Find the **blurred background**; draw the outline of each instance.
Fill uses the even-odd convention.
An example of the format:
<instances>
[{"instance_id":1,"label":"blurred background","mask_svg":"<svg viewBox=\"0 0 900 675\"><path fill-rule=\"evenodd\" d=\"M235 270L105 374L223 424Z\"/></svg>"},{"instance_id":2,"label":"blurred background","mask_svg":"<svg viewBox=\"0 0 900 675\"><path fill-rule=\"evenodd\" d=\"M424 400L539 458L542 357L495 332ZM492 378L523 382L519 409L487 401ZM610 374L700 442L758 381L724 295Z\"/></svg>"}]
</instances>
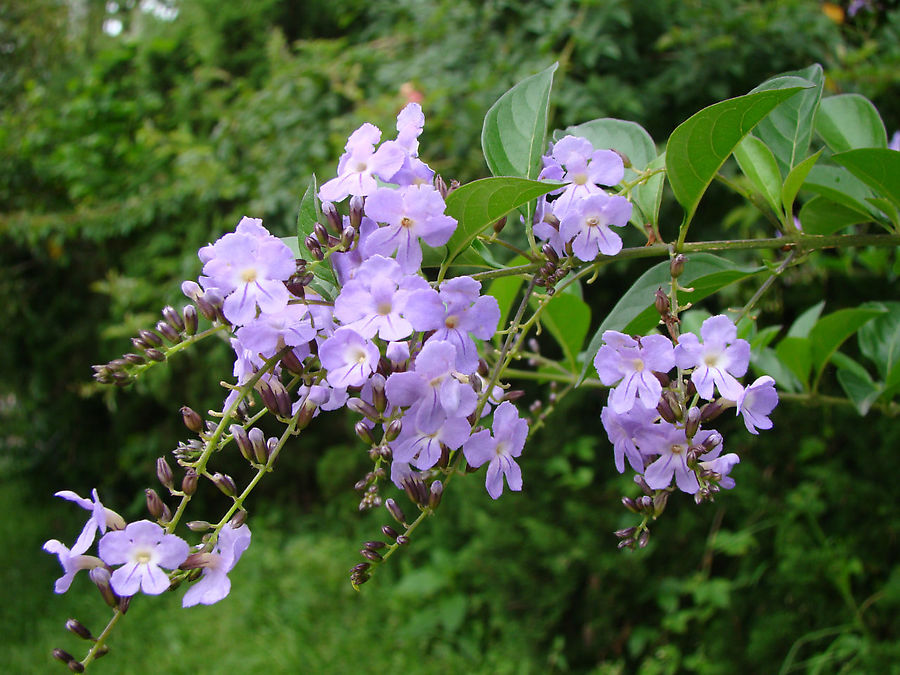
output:
<instances>
[{"instance_id":1,"label":"blurred background","mask_svg":"<svg viewBox=\"0 0 900 675\"><path fill-rule=\"evenodd\" d=\"M85 644L62 628L71 615L99 633L109 614L84 574L63 597L51 593L59 563L39 549L46 539L74 540L84 512L51 496L63 488L87 495L93 487L128 519L144 518L143 488L155 486L154 462L187 436L177 409L218 407L232 356L224 344L206 344L151 372L128 391L97 389L89 368L132 349L128 338L156 322L163 304L185 304L178 285L200 273L197 248L231 230L243 214L261 218L274 235L293 235L298 204L312 175L332 176L348 134L367 120L392 135L396 113L409 101L420 101L427 116L420 154L439 174L465 182L488 174L480 152L480 125L489 106L514 83L558 61L550 129L608 116L638 121L661 146L676 125L707 104L746 92L773 74L819 62L826 71L826 93L859 92L875 101L890 135L900 126L900 12L893 1L825 3L808 0L580 0L363 0L222 2L218 0L5 0L0 6L0 492L0 587L0 650L6 673L62 672L49 653L58 646L80 656ZM863 421L850 406L809 407L787 401L774 412L775 431L752 438L732 419L722 424L727 450L740 453L736 489L701 507L676 494L643 552L618 552L611 531L633 523L618 501L636 487L614 471L611 448L597 432L602 396L586 390L563 399L553 421L531 439L521 460L526 489L492 503L479 476L452 484L437 515L419 529L410 545L356 594L347 579L360 545L391 521L385 510L360 515L353 486L369 464L347 418L321 418L288 451L249 505L254 542L233 575L233 594L215 607L180 610L180 593L136 600L111 640L112 654L95 665L100 673L347 673L384 670L412 673L898 673L900 624L897 491L887 473L896 466L898 422L874 411ZM896 252L860 250L817 254L765 297L761 322L783 326L824 297L828 312L866 300L898 299ZM714 184L691 230L701 238L771 236L767 223ZM650 262L631 262L609 272L589 290L596 323ZM711 313L746 302L756 287L737 287L706 305ZM211 519L225 507L208 488L190 517ZM663 236L673 235L681 213L671 205L663 217ZM242 462L225 459L217 468L245 480ZM523 403L548 398L548 391L532 388Z\"/></svg>"}]
</instances>

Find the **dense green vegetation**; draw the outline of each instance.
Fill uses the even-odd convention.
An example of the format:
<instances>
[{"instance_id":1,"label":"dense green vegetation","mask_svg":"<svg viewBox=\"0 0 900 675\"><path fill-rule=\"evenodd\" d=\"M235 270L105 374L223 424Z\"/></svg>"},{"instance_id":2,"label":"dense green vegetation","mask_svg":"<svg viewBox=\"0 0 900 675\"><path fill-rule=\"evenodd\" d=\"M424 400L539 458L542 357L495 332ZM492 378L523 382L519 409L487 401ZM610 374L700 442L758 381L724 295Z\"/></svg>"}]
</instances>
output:
<instances>
[{"instance_id":1,"label":"dense green vegetation","mask_svg":"<svg viewBox=\"0 0 900 675\"><path fill-rule=\"evenodd\" d=\"M184 0L173 22L122 6L123 34L106 36L94 1L84 26L73 28L65 2L17 0L0 9L0 38L12 56L0 69L0 239L3 345L0 355L0 467L11 480L0 487L4 518L0 584L18 591L2 608L3 648L10 672L46 672L51 647L81 648L61 627L68 613L99 629L104 610L83 578L66 597L50 597L58 563L38 549L43 540L73 531L82 516L67 504L47 502L56 489L90 490L99 480L105 497L136 518L156 459L183 438L178 406L212 407L221 396L216 380L231 369L225 346L187 356L126 392L96 390L88 369L129 349L127 338L156 320L159 307L179 300L177 284L199 272L196 250L247 215L260 216L276 235L290 235L309 175L330 176L348 133L365 120L390 130L398 108L420 95L427 118L421 153L444 176L468 181L486 173L478 142L484 112L512 83L559 60L551 128L606 115L639 121L658 140L705 104L745 92L773 73L820 62L831 92L858 91L875 101L890 131L900 126L900 11L865 10L839 24L817 2L627 1L458 2L368 1L228 3ZM229 599L216 608L181 611L174 597L137 600L98 672L354 672L362 666L419 672L841 672L885 672L900 660L898 528L890 479L897 421L875 410L863 424L850 406L804 407L786 400L775 416L776 433L742 443L737 489L706 508L674 500L644 552L618 553L610 532L626 522L618 498L635 488L613 468L610 450L594 431L601 400L590 392L565 399L555 421L531 441L522 460L527 491L491 504L477 481L460 482L405 555L356 596L345 579L358 547L388 521L384 512L358 517L352 485L366 468L349 424L337 418L306 433L252 506L253 541ZM813 265L788 276L763 304L768 323L784 325L825 296L831 312L898 274L895 252L819 253ZM751 233L760 223L720 189L705 199L694 227L730 235ZM590 288L592 305L609 307L645 267L634 262ZM754 289L736 288L720 302L741 304Z\"/></svg>"}]
</instances>

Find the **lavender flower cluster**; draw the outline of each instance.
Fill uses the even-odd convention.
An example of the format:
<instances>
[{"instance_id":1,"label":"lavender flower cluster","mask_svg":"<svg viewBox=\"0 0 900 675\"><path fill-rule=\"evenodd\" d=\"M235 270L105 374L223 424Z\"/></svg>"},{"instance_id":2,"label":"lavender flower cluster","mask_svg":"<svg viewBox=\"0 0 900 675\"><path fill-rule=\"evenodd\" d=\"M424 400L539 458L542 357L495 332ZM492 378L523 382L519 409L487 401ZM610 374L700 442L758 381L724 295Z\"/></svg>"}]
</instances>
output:
<instances>
[{"instance_id":1,"label":"lavender flower cluster","mask_svg":"<svg viewBox=\"0 0 900 675\"><path fill-rule=\"evenodd\" d=\"M745 375L750 360L750 344L738 337L736 325L724 314L705 319L700 330L700 338L692 333L682 334L675 345L669 337L659 334L635 337L607 330L593 362L602 383L611 387L607 406L600 411L603 426L613 447L616 469L623 474L626 460L637 475L635 479L647 493L641 503L626 497L625 505L634 511L655 517L665 505L665 498L653 500L652 491L671 493L673 480L678 490L694 495L698 502L710 498L722 488L731 489L735 484L729 473L740 460L736 453L723 454L724 439L718 430L703 428L727 409L736 408L750 434L773 427L769 415L779 402L774 380L765 375L744 388L737 379ZM619 533L625 545L634 543L635 527Z\"/></svg>"}]
</instances>

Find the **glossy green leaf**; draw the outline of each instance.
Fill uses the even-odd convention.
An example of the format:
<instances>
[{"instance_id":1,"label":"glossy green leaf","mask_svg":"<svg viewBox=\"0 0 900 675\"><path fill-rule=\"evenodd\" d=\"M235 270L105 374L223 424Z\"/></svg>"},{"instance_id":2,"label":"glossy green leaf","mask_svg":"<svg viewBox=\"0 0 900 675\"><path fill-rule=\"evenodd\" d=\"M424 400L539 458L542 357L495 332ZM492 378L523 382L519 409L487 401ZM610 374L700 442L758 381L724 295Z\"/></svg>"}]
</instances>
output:
<instances>
[{"instance_id":1,"label":"glossy green leaf","mask_svg":"<svg viewBox=\"0 0 900 675\"><path fill-rule=\"evenodd\" d=\"M445 213L458 221L457 228L446 245L447 254L443 265L444 269L464 250L468 247L475 237L498 220L515 209L559 187L558 183L539 182L522 178L508 177L494 177L479 180L463 185L447 196Z\"/></svg>"},{"instance_id":2,"label":"glossy green leaf","mask_svg":"<svg viewBox=\"0 0 900 675\"><path fill-rule=\"evenodd\" d=\"M888 149L873 149L852 150L831 156L834 162L845 167L855 176L874 190L877 196L884 197L890 200L896 207L900 208L900 152Z\"/></svg>"},{"instance_id":3,"label":"glossy green leaf","mask_svg":"<svg viewBox=\"0 0 900 675\"><path fill-rule=\"evenodd\" d=\"M703 194L719 169L743 137L779 104L801 91L801 86L784 89L758 92L720 102L702 110L677 127L669 138L666 150L666 163L667 173L674 195L685 211L684 225L690 222Z\"/></svg>"},{"instance_id":4,"label":"glossy green leaf","mask_svg":"<svg viewBox=\"0 0 900 675\"><path fill-rule=\"evenodd\" d=\"M800 86L808 86L803 92L779 105L766 119L762 120L754 131L754 135L762 139L772 151L779 165L782 175L786 175L805 158L812 135L814 120L822 93L824 81L823 71L820 65L815 64L807 68L782 74L765 82L753 90L753 92L769 91Z\"/></svg>"},{"instance_id":5,"label":"glossy green leaf","mask_svg":"<svg viewBox=\"0 0 900 675\"><path fill-rule=\"evenodd\" d=\"M861 95L851 93L829 97L822 99L815 120L815 129L832 152L837 153L859 148L887 148L887 135L881 116L871 101Z\"/></svg>"},{"instance_id":6,"label":"glossy green leaf","mask_svg":"<svg viewBox=\"0 0 900 675\"><path fill-rule=\"evenodd\" d=\"M870 197L866 201L886 215L891 224L896 228L900 230L900 211L896 205L886 198L876 197Z\"/></svg>"},{"instance_id":7,"label":"glossy green leaf","mask_svg":"<svg viewBox=\"0 0 900 675\"><path fill-rule=\"evenodd\" d=\"M872 195L869 188L847 170L841 167L817 164L810 171L803 185L803 189L808 190L863 214L873 214L873 210L866 200Z\"/></svg>"},{"instance_id":8,"label":"glossy green leaf","mask_svg":"<svg viewBox=\"0 0 900 675\"><path fill-rule=\"evenodd\" d=\"M774 378L779 389L791 392L799 392L803 391L803 385L791 371L778 357L774 349L766 347L751 355L751 362L756 372L762 375L768 375Z\"/></svg>"},{"instance_id":9,"label":"glossy green leaf","mask_svg":"<svg viewBox=\"0 0 900 675\"><path fill-rule=\"evenodd\" d=\"M859 372L855 370L839 369L836 374L837 380L848 397L853 403L860 415L864 416L882 393L883 389L879 383L875 383L866 371Z\"/></svg>"},{"instance_id":10,"label":"glossy green leaf","mask_svg":"<svg viewBox=\"0 0 900 675\"><path fill-rule=\"evenodd\" d=\"M809 339L812 345L812 356L816 383L821 376L822 371L833 353L847 339L869 321L879 315L884 313L884 309L868 308L842 309L820 318L810 332Z\"/></svg>"},{"instance_id":11,"label":"glossy green leaf","mask_svg":"<svg viewBox=\"0 0 900 675\"><path fill-rule=\"evenodd\" d=\"M823 151L821 148L818 152L799 163L788 174L783 185L781 196L784 213L786 216L792 213L793 205L796 196L807 177L810 171L818 160Z\"/></svg>"},{"instance_id":12,"label":"glossy green leaf","mask_svg":"<svg viewBox=\"0 0 900 675\"><path fill-rule=\"evenodd\" d=\"M781 330L781 326L777 325L765 327L758 332L749 340L752 351L758 351L764 349L771 343Z\"/></svg>"},{"instance_id":13,"label":"glossy green leaf","mask_svg":"<svg viewBox=\"0 0 900 675\"><path fill-rule=\"evenodd\" d=\"M493 176L512 176L535 179L540 171L541 159L546 144L547 116L553 75L559 64L555 63L547 69L523 80L500 97L486 114L482 131L482 147L487 164Z\"/></svg>"},{"instance_id":14,"label":"glossy green leaf","mask_svg":"<svg viewBox=\"0 0 900 675\"><path fill-rule=\"evenodd\" d=\"M658 226L659 218L659 213L663 192L665 173L661 171L652 176L645 182L635 187L632 192L633 202L643 217L643 221L637 224L642 225L649 223ZM666 156L664 152L647 164L647 169L661 169L665 167Z\"/></svg>"},{"instance_id":15,"label":"glossy green leaf","mask_svg":"<svg viewBox=\"0 0 900 675\"><path fill-rule=\"evenodd\" d=\"M776 345L775 352L780 361L787 366L792 373L802 383L805 390L809 380L809 376L812 365L812 347L810 339L798 337L785 337Z\"/></svg>"},{"instance_id":16,"label":"glossy green leaf","mask_svg":"<svg viewBox=\"0 0 900 675\"><path fill-rule=\"evenodd\" d=\"M302 241L308 236L313 233L313 229L316 223L320 222L321 214L316 195L318 190L316 177L313 173L309 184L301 200L298 212L297 223L297 229L298 239Z\"/></svg>"},{"instance_id":17,"label":"glossy green leaf","mask_svg":"<svg viewBox=\"0 0 900 675\"><path fill-rule=\"evenodd\" d=\"M741 170L765 199L776 214L782 215L781 199L782 177L773 154L764 142L752 135L746 135L735 148L734 155Z\"/></svg>"},{"instance_id":18,"label":"glossy green leaf","mask_svg":"<svg viewBox=\"0 0 900 675\"><path fill-rule=\"evenodd\" d=\"M803 312L792 324L787 333L787 337L800 337L804 338L809 336L811 330L818 320L826 302L822 301Z\"/></svg>"},{"instance_id":19,"label":"glossy green leaf","mask_svg":"<svg viewBox=\"0 0 900 675\"><path fill-rule=\"evenodd\" d=\"M562 349L565 363L574 374L579 371L578 356L580 352L589 328L591 314L589 306L575 293L562 292L549 297L540 318L540 322L551 334Z\"/></svg>"},{"instance_id":20,"label":"glossy green leaf","mask_svg":"<svg viewBox=\"0 0 900 675\"><path fill-rule=\"evenodd\" d=\"M860 350L868 359L874 363L881 377L887 379L891 371L895 369L900 361L900 302L884 302L882 303L866 303L863 308L881 309L884 313L862 327L859 331L858 339Z\"/></svg>"},{"instance_id":21,"label":"glossy green leaf","mask_svg":"<svg viewBox=\"0 0 900 675\"><path fill-rule=\"evenodd\" d=\"M605 318L592 337L587 350L589 358L582 368L579 381L583 380L591 366L590 361L602 343L602 334L607 330L614 330L630 334L641 335L649 333L660 321L654 305L656 289L661 288L668 292L671 279L669 261L664 261L652 267L639 277ZM740 267L726 259L705 253L696 253L687 255L688 261L678 282L683 286L693 288L693 292L679 292L679 302L696 302L731 284L764 271L763 267Z\"/></svg>"},{"instance_id":22,"label":"glossy green leaf","mask_svg":"<svg viewBox=\"0 0 900 675\"><path fill-rule=\"evenodd\" d=\"M815 197L804 204L799 213L799 217L804 233L818 235L830 235L846 227L872 220L871 216L832 201L822 197Z\"/></svg>"}]
</instances>

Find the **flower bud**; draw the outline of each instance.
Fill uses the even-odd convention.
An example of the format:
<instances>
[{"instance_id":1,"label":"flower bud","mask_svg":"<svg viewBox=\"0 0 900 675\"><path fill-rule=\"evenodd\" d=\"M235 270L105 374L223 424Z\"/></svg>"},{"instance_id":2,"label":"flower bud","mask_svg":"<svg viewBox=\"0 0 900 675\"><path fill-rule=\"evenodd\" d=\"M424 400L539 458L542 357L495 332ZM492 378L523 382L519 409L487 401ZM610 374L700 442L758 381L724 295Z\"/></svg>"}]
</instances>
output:
<instances>
[{"instance_id":1,"label":"flower bud","mask_svg":"<svg viewBox=\"0 0 900 675\"><path fill-rule=\"evenodd\" d=\"M655 296L654 305L657 312L664 318L669 315L670 307L670 300L661 287L656 290Z\"/></svg>"},{"instance_id":2,"label":"flower bud","mask_svg":"<svg viewBox=\"0 0 900 675\"><path fill-rule=\"evenodd\" d=\"M650 495L652 492L642 475L635 475L633 478L634 482L641 488L645 495Z\"/></svg>"},{"instance_id":3,"label":"flower bud","mask_svg":"<svg viewBox=\"0 0 900 675\"><path fill-rule=\"evenodd\" d=\"M233 424L228 428L242 456L249 462L254 462L255 457L252 445L247 432L242 425L237 424Z\"/></svg>"},{"instance_id":4,"label":"flower bud","mask_svg":"<svg viewBox=\"0 0 900 675\"><path fill-rule=\"evenodd\" d=\"M154 361L158 362L162 362L166 361L166 356L164 352L158 349L154 348L148 348L145 353L147 357Z\"/></svg>"},{"instance_id":5,"label":"flower bud","mask_svg":"<svg viewBox=\"0 0 900 675\"><path fill-rule=\"evenodd\" d=\"M639 513L640 509L635 500L627 496L623 496L621 500L623 505L630 511L635 513Z\"/></svg>"},{"instance_id":6,"label":"flower bud","mask_svg":"<svg viewBox=\"0 0 900 675\"><path fill-rule=\"evenodd\" d=\"M409 537L405 535L399 535L396 540L397 544L400 545L405 545L409 543Z\"/></svg>"},{"instance_id":7,"label":"flower bud","mask_svg":"<svg viewBox=\"0 0 900 675\"><path fill-rule=\"evenodd\" d=\"M114 608L118 605L118 598L113 591L110 584L111 572L105 567L95 567L89 570L89 576L91 580L97 587L101 595L108 606Z\"/></svg>"},{"instance_id":8,"label":"flower bud","mask_svg":"<svg viewBox=\"0 0 900 675\"><path fill-rule=\"evenodd\" d=\"M397 522L406 527L406 517L399 505L391 498L389 498L384 501L385 506Z\"/></svg>"},{"instance_id":9,"label":"flower bud","mask_svg":"<svg viewBox=\"0 0 900 675\"><path fill-rule=\"evenodd\" d=\"M145 329L138 330L138 333L140 338L143 342L152 347L160 347L163 343L159 335L150 331Z\"/></svg>"},{"instance_id":10,"label":"flower bud","mask_svg":"<svg viewBox=\"0 0 900 675\"><path fill-rule=\"evenodd\" d=\"M198 483L198 476L195 470L189 468L186 472L181 484L181 489L184 494L191 497L196 491Z\"/></svg>"},{"instance_id":11,"label":"flower bud","mask_svg":"<svg viewBox=\"0 0 900 675\"><path fill-rule=\"evenodd\" d=\"M381 529L384 535L392 539L396 540L398 533L391 527L385 524Z\"/></svg>"},{"instance_id":12,"label":"flower bud","mask_svg":"<svg viewBox=\"0 0 900 675\"><path fill-rule=\"evenodd\" d=\"M626 154L620 151L610 147L610 150L620 157L624 165L624 168L631 168L632 166L631 160L629 158Z\"/></svg>"},{"instance_id":13,"label":"flower bud","mask_svg":"<svg viewBox=\"0 0 900 675\"><path fill-rule=\"evenodd\" d=\"M142 365L146 362L146 358L141 355L133 353L128 353L123 355L123 360L132 365Z\"/></svg>"},{"instance_id":14,"label":"flower bud","mask_svg":"<svg viewBox=\"0 0 900 675\"><path fill-rule=\"evenodd\" d=\"M302 363L293 350L289 350L281 357L281 364L289 373L296 375L302 374L304 369Z\"/></svg>"},{"instance_id":15,"label":"flower bud","mask_svg":"<svg viewBox=\"0 0 900 675\"><path fill-rule=\"evenodd\" d=\"M187 406L183 406L180 410L185 426L191 431L195 433L200 433L203 429L203 420L199 414L191 408Z\"/></svg>"},{"instance_id":16,"label":"flower bud","mask_svg":"<svg viewBox=\"0 0 900 675\"><path fill-rule=\"evenodd\" d=\"M367 571L371 566L371 562L363 562L358 564L351 568L350 573L362 573Z\"/></svg>"},{"instance_id":17,"label":"flower bud","mask_svg":"<svg viewBox=\"0 0 900 675\"><path fill-rule=\"evenodd\" d=\"M665 509L670 493L668 490L661 490L653 498L653 513L654 517L661 515Z\"/></svg>"},{"instance_id":18,"label":"flower bud","mask_svg":"<svg viewBox=\"0 0 900 675\"><path fill-rule=\"evenodd\" d=\"M360 554L364 557L371 561L376 562L380 562L384 559L379 553L373 550L366 548L360 550Z\"/></svg>"},{"instance_id":19,"label":"flower bud","mask_svg":"<svg viewBox=\"0 0 900 675\"><path fill-rule=\"evenodd\" d=\"M363 215L365 202L364 198L359 196L352 196L349 203L349 218L350 224L355 230L359 229Z\"/></svg>"},{"instance_id":20,"label":"flower bud","mask_svg":"<svg viewBox=\"0 0 900 675\"><path fill-rule=\"evenodd\" d=\"M279 442L277 438L272 437L267 440L265 447L265 455L257 455L257 461L262 465L268 465L271 457L277 448Z\"/></svg>"},{"instance_id":21,"label":"flower bud","mask_svg":"<svg viewBox=\"0 0 900 675\"><path fill-rule=\"evenodd\" d=\"M429 496L424 481L419 477L409 473L401 482L401 486L404 490L411 501L415 504L419 506L427 505Z\"/></svg>"},{"instance_id":22,"label":"flower bud","mask_svg":"<svg viewBox=\"0 0 900 675\"><path fill-rule=\"evenodd\" d=\"M430 486L428 502L429 508L434 509L440 504L443 491L443 483L439 480L435 480Z\"/></svg>"},{"instance_id":23,"label":"flower bud","mask_svg":"<svg viewBox=\"0 0 900 675\"><path fill-rule=\"evenodd\" d=\"M645 529L640 535L637 541L638 547L642 549L646 547L649 541L650 534L649 530Z\"/></svg>"},{"instance_id":24,"label":"flower bud","mask_svg":"<svg viewBox=\"0 0 900 675\"><path fill-rule=\"evenodd\" d=\"M318 241L321 246L327 246L329 236L327 231L323 225L319 223L315 223L313 230L313 234Z\"/></svg>"},{"instance_id":25,"label":"flower bud","mask_svg":"<svg viewBox=\"0 0 900 675\"><path fill-rule=\"evenodd\" d=\"M376 408L367 402L360 398L352 398L347 401L346 406L348 408L352 411L362 415L374 422L378 422L381 417L380 414Z\"/></svg>"},{"instance_id":26,"label":"flower bud","mask_svg":"<svg viewBox=\"0 0 900 675\"><path fill-rule=\"evenodd\" d=\"M145 490L147 510L154 519L159 520L163 515L165 507L161 499L155 490L149 488Z\"/></svg>"},{"instance_id":27,"label":"flower bud","mask_svg":"<svg viewBox=\"0 0 900 675\"><path fill-rule=\"evenodd\" d=\"M375 443L375 439L372 435L371 431L364 421L360 420L355 424L354 429L357 436L365 443L371 445Z\"/></svg>"},{"instance_id":28,"label":"flower bud","mask_svg":"<svg viewBox=\"0 0 900 675\"><path fill-rule=\"evenodd\" d=\"M351 227L347 225L340 233L340 246L342 251L350 251L353 246L356 234L356 231Z\"/></svg>"},{"instance_id":29,"label":"flower bud","mask_svg":"<svg viewBox=\"0 0 900 675\"><path fill-rule=\"evenodd\" d=\"M215 472L211 478L213 482L226 496L233 497L236 495L237 491L236 485L233 479L226 474L219 472Z\"/></svg>"},{"instance_id":30,"label":"flower bud","mask_svg":"<svg viewBox=\"0 0 900 675\"><path fill-rule=\"evenodd\" d=\"M186 524L189 529L194 532L205 532L211 528L212 524L207 521L196 520L198 521L190 521Z\"/></svg>"},{"instance_id":31,"label":"flower bud","mask_svg":"<svg viewBox=\"0 0 900 675\"><path fill-rule=\"evenodd\" d=\"M442 196L442 198L446 199L448 190L447 185L443 177L438 174L436 174L434 178L434 187L437 192Z\"/></svg>"},{"instance_id":32,"label":"flower bud","mask_svg":"<svg viewBox=\"0 0 900 675\"><path fill-rule=\"evenodd\" d=\"M662 419L671 424L677 423L677 418L671 408L667 398L663 395L657 405L656 409L662 418Z\"/></svg>"},{"instance_id":33,"label":"flower bud","mask_svg":"<svg viewBox=\"0 0 900 675\"><path fill-rule=\"evenodd\" d=\"M384 387L385 385L384 381L379 378L374 378L370 380L372 384L372 395L374 407L379 413L383 413L387 406L387 400Z\"/></svg>"},{"instance_id":34,"label":"flower bud","mask_svg":"<svg viewBox=\"0 0 900 675\"><path fill-rule=\"evenodd\" d=\"M723 444L723 436L719 432L714 430L701 444L702 447L705 452L708 452L712 450L717 446Z\"/></svg>"},{"instance_id":35,"label":"flower bud","mask_svg":"<svg viewBox=\"0 0 900 675\"><path fill-rule=\"evenodd\" d=\"M318 241L314 236L310 235L303 241L306 247L314 258L319 261L324 260L324 254Z\"/></svg>"},{"instance_id":36,"label":"flower bud","mask_svg":"<svg viewBox=\"0 0 900 675\"><path fill-rule=\"evenodd\" d=\"M718 399L706 404L701 409L701 422L705 422L713 420L722 414L727 409L732 406L724 404L723 399Z\"/></svg>"},{"instance_id":37,"label":"flower bud","mask_svg":"<svg viewBox=\"0 0 900 675\"><path fill-rule=\"evenodd\" d=\"M168 323L165 321L159 321L156 325L156 330L171 343L174 344L181 342L182 338L178 332Z\"/></svg>"},{"instance_id":38,"label":"flower bud","mask_svg":"<svg viewBox=\"0 0 900 675\"><path fill-rule=\"evenodd\" d=\"M89 629L84 626L79 620L69 618L65 625L66 629L76 635L86 640L95 640Z\"/></svg>"},{"instance_id":39,"label":"flower bud","mask_svg":"<svg viewBox=\"0 0 900 675\"><path fill-rule=\"evenodd\" d=\"M156 468L157 476L160 483L168 489L172 490L174 486L174 476L171 468L164 457L157 458Z\"/></svg>"},{"instance_id":40,"label":"flower bud","mask_svg":"<svg viewBox=\"0 0 900 675\"><path fill-rule=\"evenodd\" d=\"M558 264L559 260L558 254L550 243L545 243L541 248L542 253L549 262L555 265Z\"/></svg>"},{"instance_id":41,"label":"flower bud","mask_svg":"<svg viewBox=\"0 0 900 675\"><path fill-rule=\"evenodd\" d=\"M193 305L188 304L183 309L183 315L184 331L188 336L192 336L198 331L198 315L197 308Z\"/></svg>"},{"instance_id":42,"label":"flower bud","mask_svg":"<svg viewBox=\"0 0 900 675\"><path fill-rule=\"evenodd\" d=\"M207 320L214 321L217 316L216 307L204 296L195 298L195 302L199 311Z\"/></svg>"},{"instance_id":43,"label":"flower bud","mask_svg":"<svg viewBox=\"0 0 900 675\"><path fill-rule=\"evenodd\" d=\"M653 505L653 501L650 496L644 495L637 502L641 511L650 511Z\"/></svg>"},{"instance_id":44,"label":"flower bud","mask_svg":"<svg viewBox=\"0 0 900 675\"><path fill-rule=\"evenodd\" d=\"M625 539L629 538L637 531L637 527L627 527L629 528L620 529L615 531L614 534L617 538L621 539Z\"/></svg>"},{"instance_id":45,"label":"flower bud","mask_svg":"<svg viewBox=\"0 0 900 675\"><path fill-rule=\"evenodd\" d=\"M162 309L162 316L169 326L179 333L183 332L185 329L185 324L180 314L172 306L168 305Z\"/></svg>"},{"instance_id":46,"label":"flower bud","mask_svg":"<svg viewBox=\"0 0 900 675\"><path fill-rule=\"evenodd\" d=\"M394 419L387 426L384 436L384 440L389 443L395 440L399 435L401 433L403 424L401 419Z\"/></svg>"},{"instance_id":47,"label":"flower bud","mask_svg":"<svg viewBox=\"0 0 900 675\"><path fill-rule=\"evenodd\" d=\"M687 411L685 425L685 434L688 440L691 440L698 430L700 425L700 416L701 416L699 408L693 407Z\"/></svg>"},{"instance_id":48,"label":"flower bud","mask_svg":"<svg viewBox=\"0 0 900 675\"><path fill-rule=\"evenodd\" d=\"M672 278L678 278L683 272L687 257L682 254L678 254L672 258L670 262L670 274Z\"/></svg>"},{"instance_id":49,"label":"flower bud","mask_svg":"<svg viewBox=\"0 0 900 675\"><path fill-rule=\"evenodd\" d=\"M245 509L241 508L233 515L229 522L230 527L234 529L238 528L245 523L248 513Z\"/></svg>"},{"instance_id":50,"label":"flower bud","mask_svg":"<svg viewBox=\"0 0 900 675\"><path fill-rule=\"evenodd\" d=\"M377 550L383 548L387 545L385 542L377 540L372 540L364 543L365 548L373 550Z\"/></svg>"},{"instance_id":51,"label":"flower bud","mask_svg":"<svg viewBox=\"0 0 900 675\"><path fill-rule=\"evenodd\" d=\"M507 221L507 217L503 216L493 224L493 231L498 234L503 230L506 225Z\"/></svg>"}]
</instances>

